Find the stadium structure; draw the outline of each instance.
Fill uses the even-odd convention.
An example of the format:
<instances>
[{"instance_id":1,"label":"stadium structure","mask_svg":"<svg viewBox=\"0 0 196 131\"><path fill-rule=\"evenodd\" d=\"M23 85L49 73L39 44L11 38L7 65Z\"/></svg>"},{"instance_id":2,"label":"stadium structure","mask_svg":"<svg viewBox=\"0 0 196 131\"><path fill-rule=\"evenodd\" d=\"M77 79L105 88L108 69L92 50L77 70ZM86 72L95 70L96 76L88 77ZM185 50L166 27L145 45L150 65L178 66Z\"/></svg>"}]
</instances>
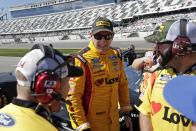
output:
<instances>
[{"instance_id":1,"label":"stadium structure","mask_svg":"<svg viewBox=\"0 0 196 131\"><path fill-rule=\"evenodd\" d=\"M150 34L155 27L162 22L169 19L173 19L186 18L194 21L196 17L196 0L138 0L134 1L128 0L107 0L107 2L103 0L86 0L86 2L83 0L51 0L35 3L20 6L10 7L11 18L7 19L6 14L0 14L0 44L17 43L24 43L55 40L57 41L66 40L74 40L89 39L89 34L91 26L93 22L96 18L100 16L104 16L112 20L115 26L115 39L125 39L131 37L143 37Z\"/></svg>"}]
</instances>

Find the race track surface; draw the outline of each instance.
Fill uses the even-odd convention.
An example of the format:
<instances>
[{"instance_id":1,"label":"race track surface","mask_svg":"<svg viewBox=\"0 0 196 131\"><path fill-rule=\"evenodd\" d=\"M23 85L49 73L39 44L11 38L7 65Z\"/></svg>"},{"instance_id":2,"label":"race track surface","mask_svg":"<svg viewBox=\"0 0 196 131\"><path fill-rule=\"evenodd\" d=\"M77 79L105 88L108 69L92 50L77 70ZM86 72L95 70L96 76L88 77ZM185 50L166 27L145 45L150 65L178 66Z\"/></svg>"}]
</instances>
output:
<instances>
[{"instance_id":1,"label":"race track surface","mask_svg":"<svg viewBox=\"0 0 196 131\"><path fill-rule=\"evenodd\" d=\"M144 38L138 37L134 38L122 39L114 39L112 43L112 46L117 47L124 48L128 48L130 44L130 43L135 45L136 48L141 49L147 49L152 48L152 43L150 43L144 40ZM87 46L90 40L63 40L59 41L55 41L39 42L35 42L38 43L49 44L53 44L54 48L60 48L75 49L79 49L83 48ZM31 44L2 44L1 43L0 48L31 48L34 43L29 43Z\"/></svg>"},{"instance_id":2,"label":"race track surface","mask_svg":"<svg viewBox=\"0 0 196 131\"><path fill-rule=\"evenodd\" d=\"M152 49L152 43L150 43L146 42L143 38L131 38L129 39L114 39L112 43L112 46L116 47L120 47L122 49L126 49L129 47L130 43L135 45L136 49ZM49 44L53 44L54 48L63 49L61 48L68 49L79 49L83 48L87 46L89 42L89 40L60 40L62 41L55 42L49 41L51 42L38 42L40 43L48 45ZM19 61L21 59L17 57L6 57L0 56L0 72L14 72L16 67L16 65ZM12 44L0 45L0 48L29 48L29 49L36 43L32 43L30 44Z\"/></svg>"}]
</instances>

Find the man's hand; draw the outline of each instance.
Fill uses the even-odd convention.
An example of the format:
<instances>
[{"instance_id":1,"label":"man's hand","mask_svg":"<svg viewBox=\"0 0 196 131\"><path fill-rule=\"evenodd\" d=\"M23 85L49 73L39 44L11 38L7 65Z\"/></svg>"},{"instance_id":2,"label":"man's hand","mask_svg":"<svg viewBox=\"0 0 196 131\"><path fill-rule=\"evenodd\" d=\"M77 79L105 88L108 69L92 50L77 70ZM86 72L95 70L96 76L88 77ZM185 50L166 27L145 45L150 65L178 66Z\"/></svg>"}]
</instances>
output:
<instances>
[{"instance_id":1,"label":"man's hand","mask_svg":"<svg viewBox=\"0 0 196 131\"><path fill-rule=\"evenodd\" d=\"M133 131L132 126L132 122L130 117L128 116L123 116L125 121L126 127L130 129L130 131Z\"/></svg>"},{"instance_id":2,"label":"man's hand","mask_svg":"<svg viewBox=\"0 0 196 131\"><path fill-rule=\"evenodd\" d=\"M144 57L143 61L144 63L144 69L147 70L151 68L153 64L153 59L151 59L148 57Z\"/></svg>"}]
</instances>

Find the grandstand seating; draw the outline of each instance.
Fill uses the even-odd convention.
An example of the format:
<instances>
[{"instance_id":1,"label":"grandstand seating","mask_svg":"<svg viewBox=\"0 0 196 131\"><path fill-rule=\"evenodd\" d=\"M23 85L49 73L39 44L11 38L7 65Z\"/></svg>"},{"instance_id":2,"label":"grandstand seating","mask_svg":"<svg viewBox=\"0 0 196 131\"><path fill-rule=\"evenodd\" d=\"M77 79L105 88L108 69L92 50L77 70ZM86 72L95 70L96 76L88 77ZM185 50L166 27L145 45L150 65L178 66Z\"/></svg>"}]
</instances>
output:
<instances>
[{"instance_id":1,"label":"grandstand seating","mask_svg":"<svg viewBox=\"0 0 196 131\"><path fill-rule=\"evenodd\" d=\"M161 12L168 12L168 10L178 10L183 8L187 8L196 7L196 0L141 0L139 1L133 1L118 3L114 3L93 7L86 8L75 10L52 14L37 16L18 18L0 21L0 35L11 34L21 34L38 33L42 32L61 31L65 31L74 33L74 29L76 34L78 34L80 28L80 34L78 38L85 39L86 34L88 34L90 30L89 30L92 24L96 17L101 16L105 16L115 22L119 22L126 19L130 19L139 16ZM160 23L161 21L173 18L173 17L178 18L187 17L194 20L196 16L195 13L186 13L188 14L176 15L171 15L160 17L159 19L155 18L143 19L138 20L123 28L124 29L118 28L120 27L115 28L115 31L123 33L132 32L142 31L143 32L147 31L152 31L156 23Z\"/></svg>"}]
</instances>

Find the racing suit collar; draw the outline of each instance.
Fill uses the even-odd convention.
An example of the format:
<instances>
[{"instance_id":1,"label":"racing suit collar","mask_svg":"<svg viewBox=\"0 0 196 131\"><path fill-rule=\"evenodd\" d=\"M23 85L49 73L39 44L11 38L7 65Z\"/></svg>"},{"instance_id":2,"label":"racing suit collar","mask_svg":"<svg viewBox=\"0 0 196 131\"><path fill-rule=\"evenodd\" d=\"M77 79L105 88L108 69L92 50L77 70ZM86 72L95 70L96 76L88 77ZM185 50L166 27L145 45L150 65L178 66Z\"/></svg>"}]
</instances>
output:
<instances>
[{"instance_id":1,"label":"racing suit collar","mask_svg":"<svg viewBox=\"0 0 196 131\"><path fill-rule=\"evenodd\" d=\"M88 46L88 47L96 53L102 55L106 55L110 53L108 52L112 49L106 50L108 51L101 52L97 49L96 48L94 45L93 41L91 40Z\"/></svg>"},{"instance_id":2,"label":"racing suit collar","mask_svg":"<svg viewBox=\"0 0 196 131\"><path fill-rule=\"evenodd\" d=\"M12 100L12 103L18 106L24 107L27 108L31 108L32 109L38 105L38 103L30 101L23 100L15 98Z\"/></svg>"},{"instance_id":3,"label":"racing suit collar","mask_svg":"<svg viewBox=\"0 0 196 131\"><path fill-rule=\"evenodd\" d=\"M38 103L30 101L23 100L15 98L12 100L12 104L26 108L29 108L35 110L37 108L38 104ZM44 109L41 105L38 112L35 113L41 116L47 120L49 121L49 114L46 109Z\"/></svg>"}]
</instances>

